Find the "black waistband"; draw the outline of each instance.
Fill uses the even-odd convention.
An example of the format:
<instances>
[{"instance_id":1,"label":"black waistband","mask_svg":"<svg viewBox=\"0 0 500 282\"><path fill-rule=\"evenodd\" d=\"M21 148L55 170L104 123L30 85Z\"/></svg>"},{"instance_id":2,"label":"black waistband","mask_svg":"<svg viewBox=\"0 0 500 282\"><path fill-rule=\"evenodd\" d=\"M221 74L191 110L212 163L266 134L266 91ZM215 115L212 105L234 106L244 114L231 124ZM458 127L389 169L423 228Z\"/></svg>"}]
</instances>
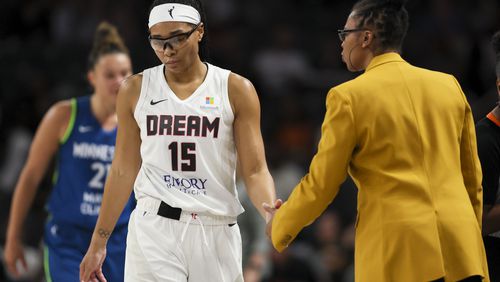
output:
<instances>
[{"instance_id":1,"label":"black waistband","mask_svg":"<svg viewBox=\"0 0 500 282\"><path fill-rule=\"evenodd\" d=\"M176 208L172 207L166 203L162 201L160 204L157 214L158 215L167 218L177 220L179 220L181 215L182 209L180 208Z\"/></svg>"},{"instance_id":2,"label":"black waistband","mask_svg":"<svg viewBox=\"0 0 500 282\"><path fill-rule=\"evenodd\" d=\"M167 218L177 220L179 220L181 215L182 209L180 208L175 208L162 201L161 201L157 214L158 215ZM232 227L237 223L232 223L227 226Z\"/></svg>"}]
</instances>

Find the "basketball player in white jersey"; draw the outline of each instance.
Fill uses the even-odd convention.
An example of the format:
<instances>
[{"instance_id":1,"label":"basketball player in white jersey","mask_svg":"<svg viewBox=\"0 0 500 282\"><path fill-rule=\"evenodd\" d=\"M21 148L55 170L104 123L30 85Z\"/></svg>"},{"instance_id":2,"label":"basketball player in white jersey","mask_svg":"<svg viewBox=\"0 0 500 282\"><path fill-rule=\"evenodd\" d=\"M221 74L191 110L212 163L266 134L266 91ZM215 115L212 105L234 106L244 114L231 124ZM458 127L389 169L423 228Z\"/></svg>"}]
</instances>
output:
<instances>
[{"instance_id":1,"label":"basketball player in white jersey","mask_svg":"<svg viewBox=\"0 0 500 282\"><path fill-rule=\"evenodd\" d=\"M149 18L150 44L162 63L128 79L121 87L118 97L117 110L119 122L115 156L106 184L103 202L90 247L80 266L80 280L85 281L105 281L101 268L106 252L106 242L134 186L138 206L130 218L125 267L125 281L243 281L241 261L241 239L236 218L243 210L238 200L235 184L236 164L240 162L242 175L252 202L264 218L265 214L263 206L279 206L280 200L276 201L273 181L267 167L260 129L260 106L256 92L250 81L229 71L204 62L200 58L199 47L204 35L203 10L199 0L155 0Z\"/></svg>"}]
</instances>

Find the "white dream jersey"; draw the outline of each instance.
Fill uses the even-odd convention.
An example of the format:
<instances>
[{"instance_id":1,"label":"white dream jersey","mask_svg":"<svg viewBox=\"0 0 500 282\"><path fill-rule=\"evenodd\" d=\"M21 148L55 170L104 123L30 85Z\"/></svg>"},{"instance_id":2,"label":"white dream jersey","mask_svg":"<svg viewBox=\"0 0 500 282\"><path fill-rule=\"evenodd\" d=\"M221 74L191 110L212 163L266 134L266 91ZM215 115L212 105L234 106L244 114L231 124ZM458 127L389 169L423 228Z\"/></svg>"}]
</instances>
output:
<instances>
[{"instance_id":1,"label":"white dream jersey","mask_svg":"<svg viewBox=\"0 0 500 282\"><path fill-rule=\"evenodd\" d=\"M187 211L225 216L236 216L244 211L238 199L235 182L237 157L233 134L233 123L234 117L228 96L228 79L230 71L208 64L208 70L204 81L186 100L180 100L170 88L163 73L164 65L146 69L143 73L141 92L134 114L140 129L142 164L134 186L135 195L138 200L144 197L152 197L163 201L173 207L177 207Z\"/></svg>"}]
</instances>

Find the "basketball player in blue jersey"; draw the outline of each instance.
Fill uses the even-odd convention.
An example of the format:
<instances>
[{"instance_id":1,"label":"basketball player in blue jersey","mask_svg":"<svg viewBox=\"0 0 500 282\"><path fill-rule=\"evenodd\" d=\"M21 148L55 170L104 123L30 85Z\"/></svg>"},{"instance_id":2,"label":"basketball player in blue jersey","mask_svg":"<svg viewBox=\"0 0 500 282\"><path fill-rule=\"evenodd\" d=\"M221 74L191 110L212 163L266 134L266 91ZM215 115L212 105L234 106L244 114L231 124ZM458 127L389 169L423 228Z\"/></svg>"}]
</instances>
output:
<instances>
[{"instance_id":1,"label":"basketball player in blue jersey","mask_svg":"<svg viewBox=\"0 0 500 282\"><path fill-rule=\"evenodd\" d=\"M276 207L274 184L267 167L260 127L260 107L256 91L250 81L234 73L202 61L199 52L206 35L205 19L201 3L197 0L155 0L149 15L150 44L162 64L144 71L127 79L121 87L117 102L118 126L116 154L107 180L101 211L89 249L80 267L81 281L106 281L100 268L106 256L108 237L114 233L116 222L134 187L137 206L130 218L125 268L125 281L243 281L241 260L242 252L241 239L236 218L244 210L238 200L235 184L236 165L239 163L249 196L261 215L265 215L263 203Z\"/></svg>"},{"instance_id":2,"label":"basketball player in blue jersey","mask_svg":"<svg viewBox=\"0 0 500 282\"><path fill-rule=\"evenodd\" d=\"M113 157L117 124L115 107L118 90L121 81L131 74L131 63L128 52L115 27L107 23L101 23L96 32L94 43L89 59L88 78L94 89L94 94L87 96L57 103L49 110L40 124L31 147L28 159L19 179L12 202L5 249L5 258L9 272L16 276L20 271L16 266L19 262L26 267L21 238L22 227L40 182L52 158L57 154L57 165L54 177L54 186L47 206L49 214L44 234L44 253L46 280L56 282L79 281L79 264L84 255L90 241L100 208L105 179ZM133 198L127 199L122 203L125 207L118 219L117 226L108 243L108 259L101 270L113 281L123 281L127 227L129 216L135 205Z\"/></svg>"}]
</instances>

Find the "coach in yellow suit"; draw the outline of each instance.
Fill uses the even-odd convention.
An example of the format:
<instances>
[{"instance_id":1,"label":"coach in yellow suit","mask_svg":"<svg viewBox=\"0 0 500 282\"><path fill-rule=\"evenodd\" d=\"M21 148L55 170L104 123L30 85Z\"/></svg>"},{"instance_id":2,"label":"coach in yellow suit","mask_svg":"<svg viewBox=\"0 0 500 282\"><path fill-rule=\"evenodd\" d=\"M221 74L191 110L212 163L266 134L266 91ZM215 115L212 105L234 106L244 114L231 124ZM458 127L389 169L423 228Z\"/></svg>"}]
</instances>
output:
<instances>
[{"instance_id":1,"label":"coach in yellow suit","mask_svg":"<svg viewBox=\"0 0 500 282\"><path fill-rule=\"evenodd\" d=\"M355 250L355 281L366 282L489 281L481 231L482 202L481 173L477 152L473 120L470 108L457 81L450 75L414 67L403 60L398 53L408 26L408 15L402 1L385 1L363 0L355 4L343 30L339 31L343 49L342 56L350 71L365 70L364 74L329 91L326 102L327 110L322 128L322 135L318 150L310 166L310 171L301 181L281 208L276 211L270 228L273 245L279 251L283 251L304 227L312 223L334 199L348 172L359 187Z\"/></svg>"}]
</instances>

